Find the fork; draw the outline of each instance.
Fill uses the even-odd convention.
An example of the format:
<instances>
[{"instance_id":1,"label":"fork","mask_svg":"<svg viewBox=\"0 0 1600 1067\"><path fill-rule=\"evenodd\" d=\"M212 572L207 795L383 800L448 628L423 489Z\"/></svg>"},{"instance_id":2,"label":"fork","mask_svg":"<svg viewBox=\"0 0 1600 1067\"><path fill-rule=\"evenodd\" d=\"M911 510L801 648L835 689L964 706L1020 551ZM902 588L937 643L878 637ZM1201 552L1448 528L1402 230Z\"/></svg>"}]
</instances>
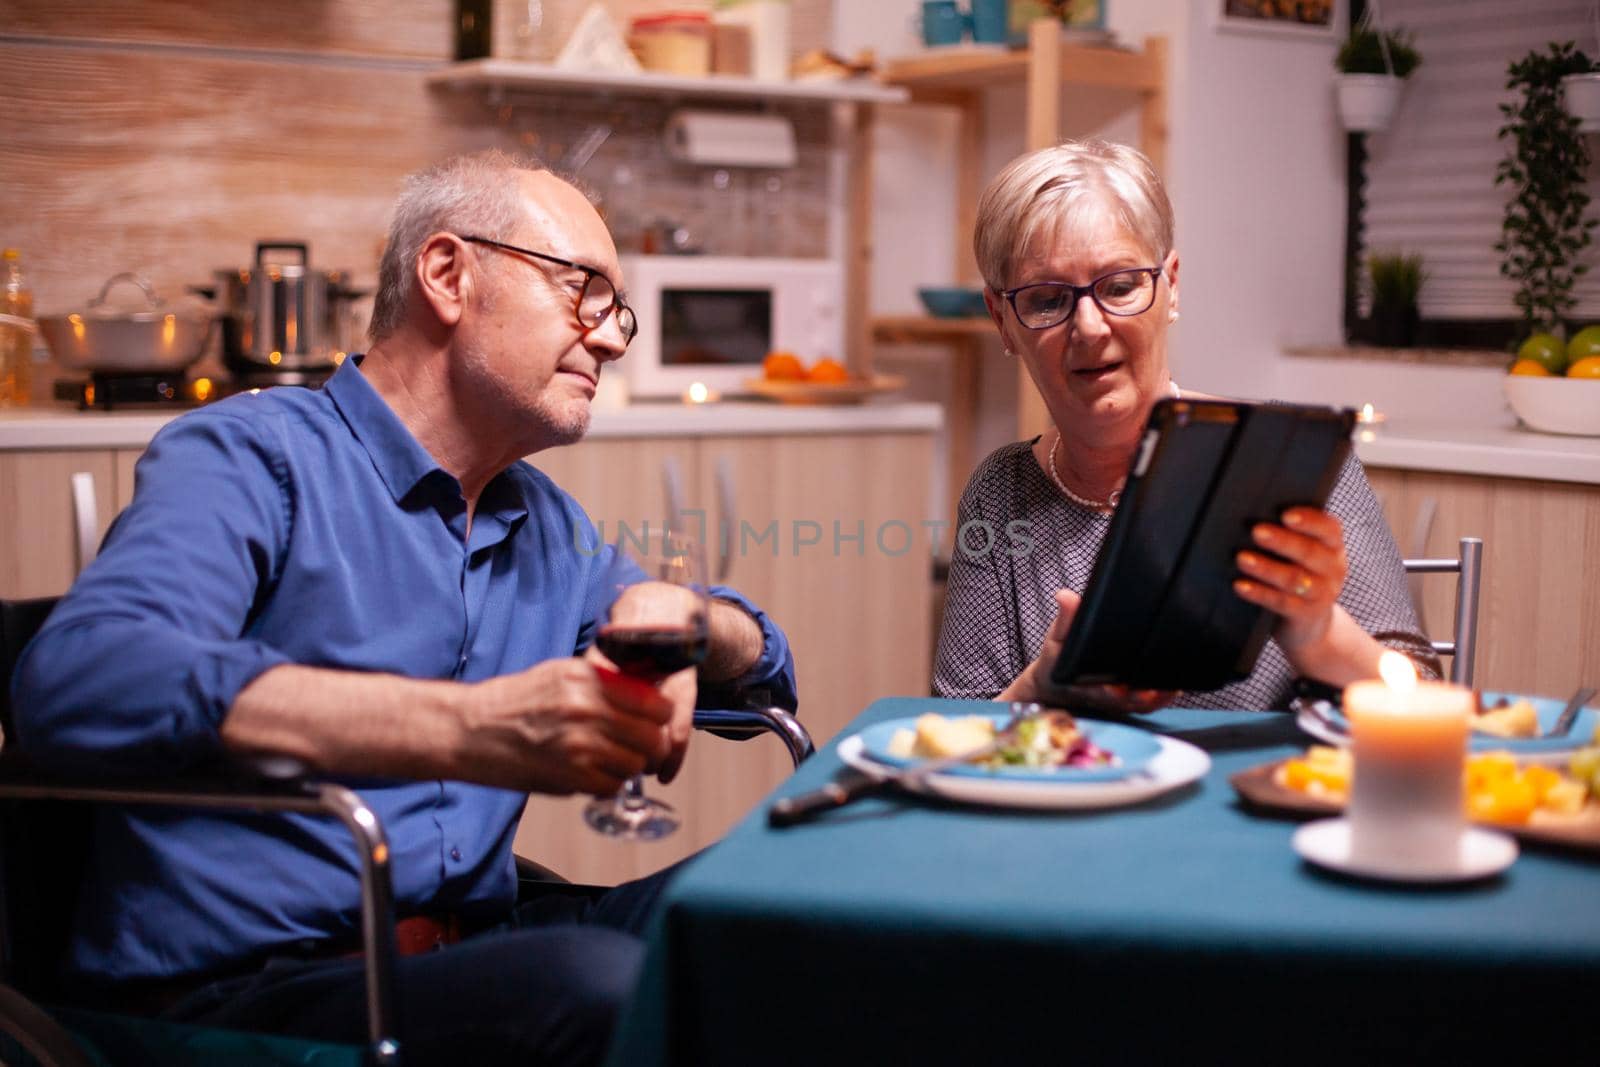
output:
<instances>
[{"instance_id":1,"label":"fork","mask_svg":"<svg viewBox=\"0 0 1600 1067\"><path fill-rule=\"evenodd\" d=\"M1326 699L1312 697L1298 696L1291 700L1290 709L1296 713L1296 724L1307 733L1328 744L1347 747L1351 741L1348 728L1331 714L1335 706Z\"/></svg>"},{"instance_id":2,"label":"fork","mask_svg":"<svg viewBox=\"0 0 1600 1067\"><path fill-rule=\"evenodd\" d=\"M1595 694L1596 690L1591 687L1583 687L1574 693L1559 716L1549 729L1540 736L1544 738L1561 737L1568 735L1572 729L1581 710Z\"/></svg>"},{"instance_id":3,"label":"fork","mask_svg":"<svg viewBox=\"0 0 1600 1067\"><path fill-rule=\"evenodd\" d=\"M1017 729L1024 721L1037 717L1045 710L1040 704L1029 702L1011 702L1010 716L997 730L989 742L973 750L946 757L927 760L902 770L876 776L860 773L844 782L831 781L816 790L777 800L768 811L769 826L780 827L792 825L823 811L838 808L856 799L893 786L910 787L930 776L993 753L1011 741Z\"/></svg>"}]
</instances>

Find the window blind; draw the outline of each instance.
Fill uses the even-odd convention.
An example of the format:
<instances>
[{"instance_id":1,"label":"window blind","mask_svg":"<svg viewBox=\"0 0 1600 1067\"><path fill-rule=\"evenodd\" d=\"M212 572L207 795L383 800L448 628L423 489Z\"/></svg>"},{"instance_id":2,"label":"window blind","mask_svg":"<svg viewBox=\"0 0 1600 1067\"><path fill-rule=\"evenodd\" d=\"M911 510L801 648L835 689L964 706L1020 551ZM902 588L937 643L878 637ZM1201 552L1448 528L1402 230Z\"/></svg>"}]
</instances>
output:
<instances>
[{"instance_id":1,"label":"window blind","mask_svg":"<svg viewBox=\"0 0 1600 1067\"><path fill-rule=\"evenodd\" d=\"M1380 11L1385 28L1409 30L1423 62L1409 79L1397 115L1388 130L1368 135L1360 259L1371 253L1421 253L1427 278L1419 307L1424 319L1512 319L1520 315L1513 302L1514 284L1499 274L1501 255L1495 248L1511 189L1493 184L1496 167L1512 148L1510 140L1495 136L1505 119L1498 108L1518 95L1505 88L1509 63L1552 42L1573 41L1593 59L1600 54L1590 0L1383 0ZM1591 244L1582 257L1591 270L1578 281L1574 318L1600 318L1600 252ZM1590 169L1591 216L1600 216L1600 159ZM1591 154L1600 154L1600 141L1589 135ZM1369 298L1363 291L1360 300L1364 312Z\"/></svg>"}]
</instances>

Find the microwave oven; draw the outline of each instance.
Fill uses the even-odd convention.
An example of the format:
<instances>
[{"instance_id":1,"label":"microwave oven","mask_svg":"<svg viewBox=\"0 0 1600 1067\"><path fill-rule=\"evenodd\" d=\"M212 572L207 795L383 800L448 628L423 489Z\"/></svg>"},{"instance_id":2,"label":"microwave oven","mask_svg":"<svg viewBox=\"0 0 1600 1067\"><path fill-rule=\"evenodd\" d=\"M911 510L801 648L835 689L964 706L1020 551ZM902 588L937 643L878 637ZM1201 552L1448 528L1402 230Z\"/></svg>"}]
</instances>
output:
<instances>
[{"instance_id":1,"label":"microwave oven","mask_svg":"<svg viewBox=\"0 0 1600 1067\"><path fill-rule=\"evenodd\" d=\"M827 356L843 362L842 271L835 260L692 256L631 255L622 257L625 289L638 321L638 331L618 369L625 372L631 395L642 397L679 397L696 381L726 396L749 392L746 382L761 375L763 358L773 350L790 351L808 363Z\"/></svg>"}]
</instances>

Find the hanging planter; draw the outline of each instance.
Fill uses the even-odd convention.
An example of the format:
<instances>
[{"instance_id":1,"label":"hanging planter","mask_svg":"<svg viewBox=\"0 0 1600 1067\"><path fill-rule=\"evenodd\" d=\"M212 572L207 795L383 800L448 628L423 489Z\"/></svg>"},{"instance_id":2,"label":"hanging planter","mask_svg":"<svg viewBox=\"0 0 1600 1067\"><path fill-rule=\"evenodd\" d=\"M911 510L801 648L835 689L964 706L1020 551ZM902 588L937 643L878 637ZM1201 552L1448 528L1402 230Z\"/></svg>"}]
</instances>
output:
<instances>
[{"instance_id":1,"label":"hanging planter","mask_svg":"<svg viewBox=\"0 0 1600 1067\"><path fill-rule=\"evenodd\" d=\"M1396 112L1404 84L1403 78L1383 74L1341 74L1336 77L1336 89L1340 117L1345 129L1351 132L1375 132L1387 128Z\"/></svg>"},{"instance_id":2,"label":"hanging planter","mask_svg":"<svg viewBox=\"0 0 1600 1067\"><path fill-rule=\"evenodd\" d=\"M1387 128L1397 108L1405 80L1420 63L1420 56L1411 45L1408 34L1383 30L1375 20L1376 2L1368 6L1363 17L1340 47L1335 59L1337 98L1341 119L1346 129L1352 132L1373 132Z\"/></svg>"},{"instance_id":3,"label":"hanging planter","mask_svg":"<svg viewBox=\"0 0 1600 1067\"><path fill-rule=\"evenodd\" d=\"M1594 64L1582 51L1573 51L1573 57L1582 63L1560 79L1562 103L1565 111L1578 121L1578 132L1585 133L1600 131L1600 64ZM1600 1L1592 4L1590 14L1594 25L1597 42L1600 42Z\"/></svg>"},{"instance_id":4,"label":"hanging planter","mask_svg":"<svg viewBox=\"0 0 1600 1067\"><path fill-rule=\"evenodd\" d=\"M1578 120L1580 132L1600 132L1600 72L1591 72L1566 75L1561 79L1563 102L1566 111Z\"/></svg>"}]
</instances>

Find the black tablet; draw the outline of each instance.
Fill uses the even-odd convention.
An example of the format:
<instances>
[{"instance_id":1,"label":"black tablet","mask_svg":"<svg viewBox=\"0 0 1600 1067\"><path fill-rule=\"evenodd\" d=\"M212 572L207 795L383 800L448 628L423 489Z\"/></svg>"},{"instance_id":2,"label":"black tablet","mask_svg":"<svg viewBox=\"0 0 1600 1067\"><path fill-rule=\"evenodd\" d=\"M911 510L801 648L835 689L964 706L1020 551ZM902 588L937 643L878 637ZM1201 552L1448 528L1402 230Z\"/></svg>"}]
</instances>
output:
<instances>
[{"instance_id":1,"label":"black tablet","mask_svg":"<svg viewBox=\"0 0 1600 1067\"><path fill-rule=\"evenodd\" d=\"M1239 598L1231 586L1239 576L1236 552L1253 545L1249 530L1260 521L1278 521L1288 506L1324 506L1348 452L1356 416L1351 409L1215 400L1165 399L1155 405L1062 652L1050 676L1057 686L1120 683L1140 688L1206 691L1249 676L1277 616Z\"/></svg>"}]
</instances>

